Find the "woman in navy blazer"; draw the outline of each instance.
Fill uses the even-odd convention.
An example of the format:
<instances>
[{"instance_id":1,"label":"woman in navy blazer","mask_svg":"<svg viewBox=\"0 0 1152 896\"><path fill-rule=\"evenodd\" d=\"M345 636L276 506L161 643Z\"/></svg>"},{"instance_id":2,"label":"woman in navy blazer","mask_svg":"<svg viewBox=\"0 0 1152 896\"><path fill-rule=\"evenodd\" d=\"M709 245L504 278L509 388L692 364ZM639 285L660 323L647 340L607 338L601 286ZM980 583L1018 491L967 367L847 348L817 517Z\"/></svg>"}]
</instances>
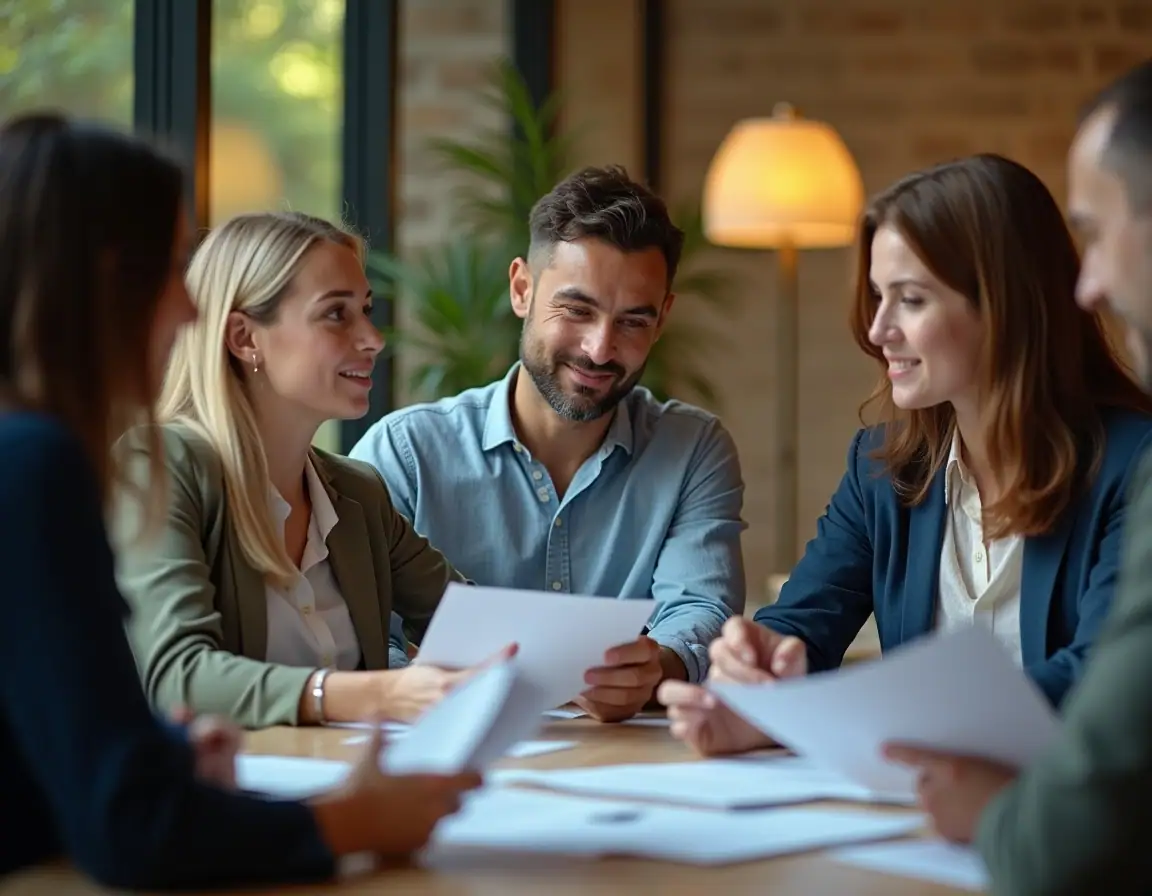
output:
<instances>
[{"instance_id":1,"label":"woman in navy blazer","mask_svg":"<svg viewBox=\"0 0 1152 896\"><path fill-rule=\"evenodd\" d=\"M869 402L879 405L882 423L858 431L848 452L847 471L776 603L761 609L752 620L732 619L711 647L710 680L758 682L836 668L870 614L875 613L882 649L888 650L938 628L971 623L978 611L1055 707L1076 680L1109 607L1117 575L1129 477L1152 440L1152 403L1116 359L1100 319L1075 305L1079 259L1061 212L1042 182L1026 168L999 156L982 154L908 176L874 199L861 219L852 327L858 346L880 364L884 376ZM669 681L657 695L669 708L673 733L704 753L749 749L765 741L704 689Z\"/></svg>"},{"instance_id":2,"label":"woman in navy blazer","mask_svg":"<svg viewBox=\"0 0 1152 896\"><path fill-rule=\"evenodd\" d=\"M270 800L236 791L234 763L237 741L226 725L171 725L151 715L124 630L125 603L118 591L103 517L115 477L111 443L129 424L149 415L174 333L195 316L182 280L189 233L182 211L182 171L133 138L69 122L54 115L29 115L0 127L0 564L5 576L0 598L5 637L0 661L0 875L64 856L105 884L132 889L185 889L312 880L333 877L340 857L365 851L401 856L424 845L438 819L455 810L461 791L477 785L476 776L388 776L378 769L378 730L342 785L309 801Z\"/></svg>"}]
</instances>

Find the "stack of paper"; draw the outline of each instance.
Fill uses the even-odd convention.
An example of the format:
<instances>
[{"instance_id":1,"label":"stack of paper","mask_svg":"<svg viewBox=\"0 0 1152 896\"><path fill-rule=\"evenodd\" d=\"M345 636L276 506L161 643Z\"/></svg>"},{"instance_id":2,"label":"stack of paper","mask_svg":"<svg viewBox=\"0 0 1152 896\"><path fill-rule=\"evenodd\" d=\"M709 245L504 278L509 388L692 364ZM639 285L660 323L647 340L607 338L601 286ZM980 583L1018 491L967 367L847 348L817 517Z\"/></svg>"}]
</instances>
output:
<instances>
[{"instance_id":1,"label":"stack of paper","mask_svg":"<svg viewBox=\"0 0 1152 896\"><path fill-rule=\"evenodd\" d=\"M909 840L901 842L847 848L833 853L833 858L844 863L887 874L925 879L953 887L980 892L989 887L990 879L983 861L973 849L937 840Z\"/></svg>"},{"instance_id":2,"label":"stack of paper","mask_svg":"<svg viewBox=\"0 0 1152 896\"><path fill-rule=\"evenodd\" d=\"M503 788L485 788L466 797L461 812L441 823L434 835L432 848L425 854L424 863L430 865L461 850L488 849L525 853L544 853L591 857L625 855L704 865L740 862L837 845L887 839L907 835L922 826L922 819L914 813L888 814L850 810L782 809L754 812L710 812L616 801L596 800Z\"/></svg>"},{"instance_id":3,"label":"stack of paper","mask_svg":"<svg viewBox=\"0 0 1152 896\"><path fill-rule=\"evenodd\" d=\"M1047 701L985 628L977 627L926 637L879 660L801 678L756 685L711 683L707 686L730 707L779 743L871 791L911 796L915 787L915 772L885 759L881 753L884 742L901 741L955 753L979 756L1015 767L1025 766L1049 745L1057 732L1057 717Z\"/></svg>"},{"instance_id":4,"label":"stack of paper","mask_svg":"<svg viewBox=\"0 0 1152 896\"><path fill-rule=\"evenodd\" d=\"M775 806L825 800L911 803L910 798L874 792L843 777L800 758L782 756L769 758L714 759L679 763L643 763L554 770L499 770L488 775L493 783L533 785L553 790L604 797L650 801L725 810Z\"/></svg>"}]
</instances>

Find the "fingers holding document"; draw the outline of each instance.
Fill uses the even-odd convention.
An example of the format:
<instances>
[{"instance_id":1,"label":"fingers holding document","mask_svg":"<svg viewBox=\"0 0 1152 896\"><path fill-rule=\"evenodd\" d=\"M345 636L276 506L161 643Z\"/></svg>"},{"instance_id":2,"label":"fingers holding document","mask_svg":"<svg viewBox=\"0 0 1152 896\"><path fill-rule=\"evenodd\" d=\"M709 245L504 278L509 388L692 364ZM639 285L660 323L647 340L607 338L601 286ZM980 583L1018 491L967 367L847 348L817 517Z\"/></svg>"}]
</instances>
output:
<instances>
[{"instance_id":1,"label":"fingers holding document","mask_svg":"<svg viewBox=\"0 0 1152 896\"><path fill-rule=\"evenodd\" d=\"M313 799L311 806L322 836L335 856L370 853L383 857L402 858L426 846L441 819L458 812L464 793L481 785L481 776L472 772L453 774L387 774L381 770L379 757L384 742L381 726L376 724L348 777L337 790Z\"/></svg>"},{"instance_id":2,"label":"fingers holding document","mask_svg":"<svg viewBox=\"0 0 1152 896\"><path fill-rule=\"evenodd\" d=\"M672 680L661 683L657 693L658 700L667 707L671 736L683 741L698 753L705 756L737 753L772 746L772 741L734 712L703 687Z\"/></svg>"},{"instance_id":3,"label":"fingers holding document","mask_svg":"<svg viewBox=\"0 0 1152 896\"><path fill-rule=\"evenodd\" d=\"M709 679L739 683L761 683L783 678L799 677L807 673L807 647L799 638L782 635L744 617L733 617L724 624L720 637L713 641L709 648L710 666Z\"/></svg>"}]
</instances>

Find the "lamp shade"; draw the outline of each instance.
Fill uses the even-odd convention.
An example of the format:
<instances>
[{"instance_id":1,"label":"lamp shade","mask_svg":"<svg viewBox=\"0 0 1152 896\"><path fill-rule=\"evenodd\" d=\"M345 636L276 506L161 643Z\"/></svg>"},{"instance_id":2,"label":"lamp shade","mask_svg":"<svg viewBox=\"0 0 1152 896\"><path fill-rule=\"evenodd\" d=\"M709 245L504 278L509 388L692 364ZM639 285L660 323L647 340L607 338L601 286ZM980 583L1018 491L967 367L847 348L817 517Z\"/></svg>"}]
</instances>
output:
<instances>
[{"instance_id":1,"label":"lamp shade","mask_svg":"<svg viewBox=\"0 0 1152 896\"><path fill-rule=\"evenodd\" d=\"M863 182L854 160L838 133L826 123L800 118L789 105L781 104L771 116L738 121L720 145L706 175L703 198L703 224L708 239L716 245L749 248L774 248L786 245L802 248L840 247L853 241L863 202Z\"/></svg>"}]
</instances>

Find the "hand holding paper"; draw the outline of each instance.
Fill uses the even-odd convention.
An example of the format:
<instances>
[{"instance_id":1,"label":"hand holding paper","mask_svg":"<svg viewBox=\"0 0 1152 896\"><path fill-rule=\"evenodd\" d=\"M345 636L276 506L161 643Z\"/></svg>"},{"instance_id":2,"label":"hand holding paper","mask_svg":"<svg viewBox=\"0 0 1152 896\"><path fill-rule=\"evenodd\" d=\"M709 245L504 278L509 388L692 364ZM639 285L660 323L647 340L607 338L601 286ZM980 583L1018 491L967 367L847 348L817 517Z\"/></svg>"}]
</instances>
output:
<instances>
[{"instance_id":1,"label":"hand holding paper","mask_svg":"<svg viewBox=\"0 0 1152 896\"><path fill-rule=\"evenodd\" d=\"M972 841L982 813L994 797L1017 777L1016 771L999 763L971 757L957 756L926 749L895 744L887 744L884 751L889 759L902 763L918 771L917 794L919 802L930 815L935 830L943 837L953 842L968 843Z\"/></svg>"},{"instance_id":2,"label":"hand holding paper","mask_svg":"<svg viewBox=\"0 0 1152 896\"><path fill-rule=\"evenodd\" d=\"M623 600L523 590L467 586L454 583L448 587L427 630L414 664L432 664L450 668L473 665L489 657L509 642L518 644L517 668L526 681L532 684L547 702L536 711L561 705L586 691L585 672L604 663L604 655L611 647L634 642L653 612L654 603L647 600Z\"/></svg>"},{"instance_id":3,"label":"hand holding paper","mask_svg":"<svg viewBox=\"0 0 1152 896\"><path fill-rule=\"evenodd\" d=\"M474 664L465 664L461 667L444 664L439 666L426 663L415 663L391 673L386 685L382 704L388 708L388 715L397 720L408 722L416 719L430 707L441 701L447 693L487 667L504 661L515 655L518 646L514 644L507 644L502 646L491 655Z\"/></svg>"},{"instance_id":4,"label":"hand holding paper","mask_svg":"<svg viewBox=\"0 0 1152 896\"><path fill-rule=\"evenodd\" d=\"M666 681L658 689L658 699L666 707L672 737L683 741L700 755L709 756L739 753L771 746L771 739L723 703L706 688L680 681Z\"/></svg>"},{"instance_id":5,"label":"hand holding paper","mask_svg":"<svg viewBox=\"0 0 1152 896\"><path fill-rule=\"evenodd\" d=\"M799 638L783 636L764 626L743 617L732 617L724 625L720 637L711 643L709 650L710 661L709 680L749 684L802 676L807 673L807 657L806 646Z\"/></svg>"},{"instance_id":6,"label":"hand holding paper","mask_svg":"<svg viewBox=\"0 0 1152 896\"><path fill-rule=\"evenodd\" d=\"M585 684L589 687L573 701L596 720L614 722L630 718L642 710L652 698L662 676L661 647L646 635L634 641L611 648L606 652L601 665L588 670L585 674Z\"/></svg>"},{"instance_id":7,"label":"hand holding paper","mask_svg":"<svg viewBox=\"0 0 1152 896\"><path fill-rule=\"evenodd\" d=\"M837 671L766 685L709 683L708 688L747 720L784 745L876 791L912 795L916 784L914 773L882 756L884 743L901 742L955 754L976 756L1016 768L1026 764L1049 744L1057 729L1056 714L1029 679L1015 666L993 636L980 626L948 634L928 636L878 661L843 668Z\"/></svg>"},{"instance_id":8,"label":"hand holding paper","mask_svg":"<svg viewBox=\"0 0 1152 896\"><path fill-rule=\"evenodd\" d=\"M534 734L544 723L542 712L545 706L538 689L521 674L516 658L486 668L450 693L416 722L402 738L389 744L380 754L380 766L393 773L431 772L450 774L466 771L482 771L506 753L513 745Z\"/></svg>"}]
</instances>

